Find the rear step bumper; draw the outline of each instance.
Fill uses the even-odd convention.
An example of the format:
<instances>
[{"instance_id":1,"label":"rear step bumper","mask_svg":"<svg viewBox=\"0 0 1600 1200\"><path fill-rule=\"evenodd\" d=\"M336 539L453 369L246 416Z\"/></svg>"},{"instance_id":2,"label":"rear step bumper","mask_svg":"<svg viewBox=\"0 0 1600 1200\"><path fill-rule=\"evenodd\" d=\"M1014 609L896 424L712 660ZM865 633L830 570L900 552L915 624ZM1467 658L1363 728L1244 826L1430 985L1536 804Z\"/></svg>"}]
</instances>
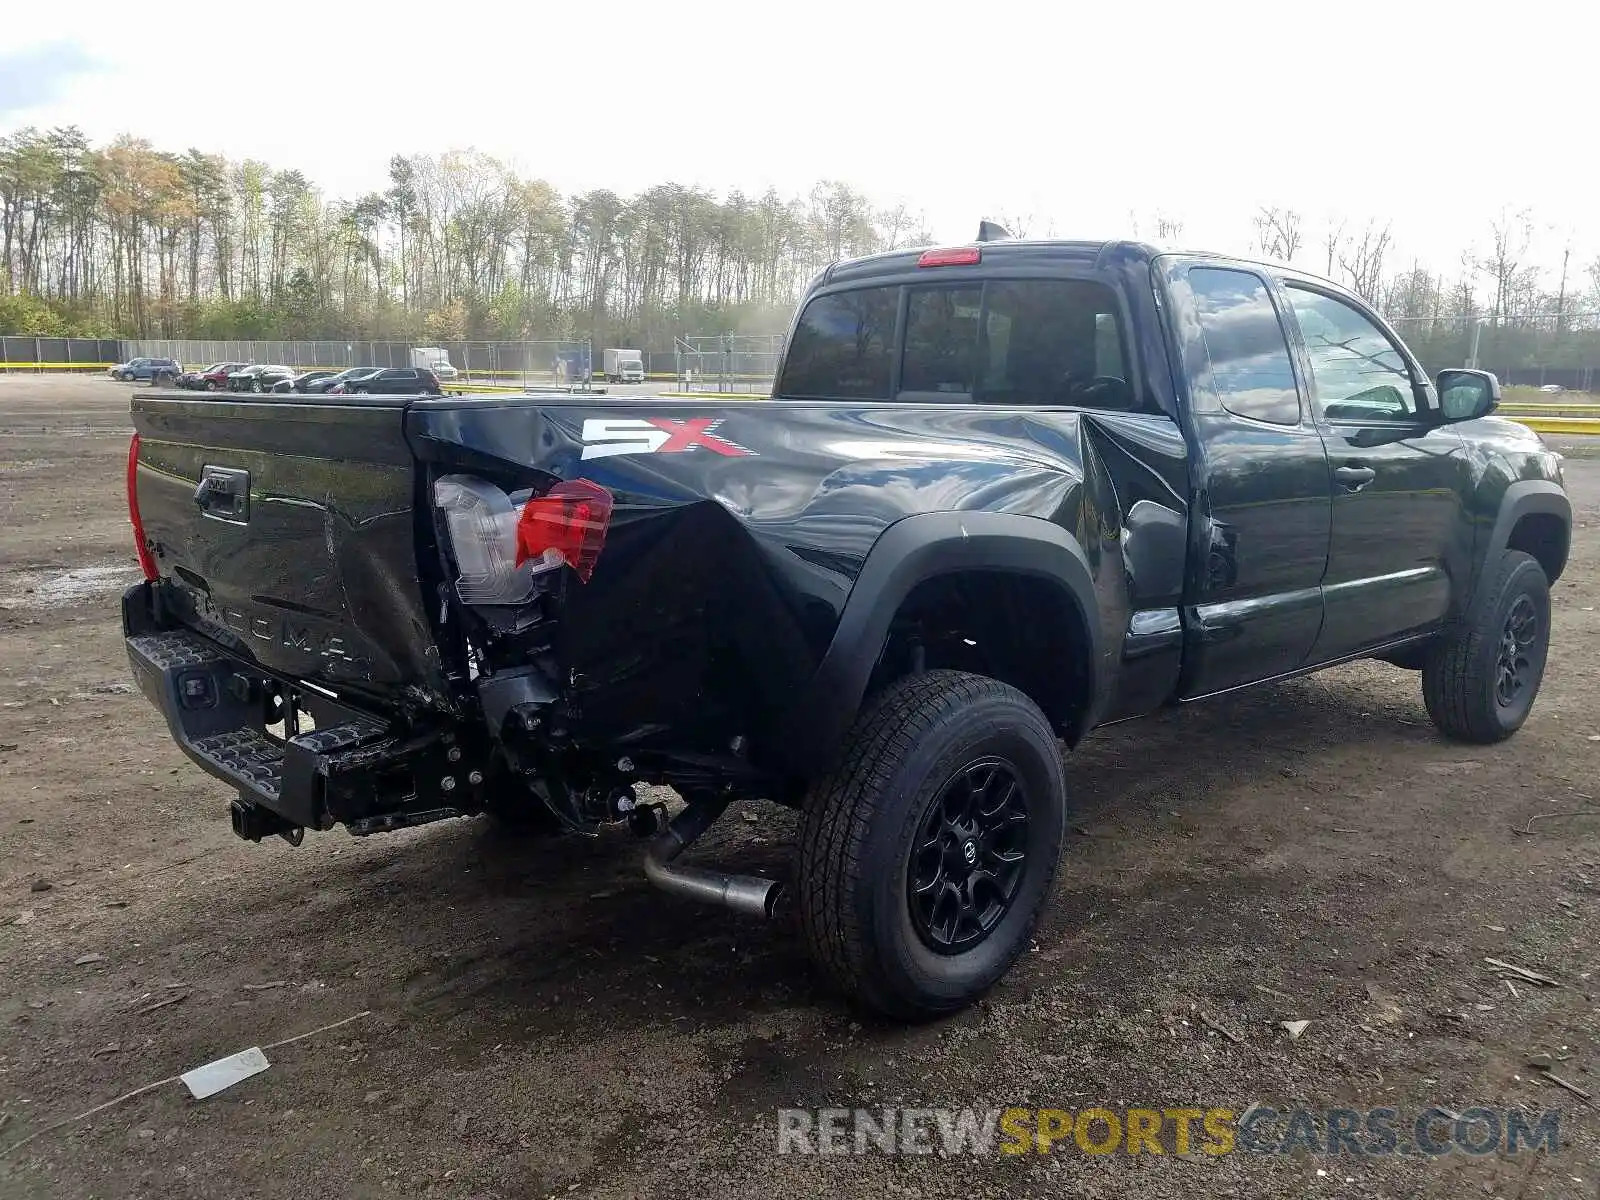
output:
<instances>
[{"instance_id":1,"label":"rear step bumper","mask_svg":"<svg viewBox=\"0 0 1600 1200\"><path fill-rule=\"evenodd\" d=\"M144 696L161 711L179 748L202 769L238 790L231 817L236 834L254 841L276 833L296 842L303 829L328 829L341 822L356 836L411 826L475 811L478 789L461 768L461 753L450 730L408 735L390 729L384 718L315 696L319 728L281 741L265 732L266 695L293 682L280 680L190 629L156 629L148 584L140 584L124 597L125 642L134 679Z\"/></svg>"}]
</instances>

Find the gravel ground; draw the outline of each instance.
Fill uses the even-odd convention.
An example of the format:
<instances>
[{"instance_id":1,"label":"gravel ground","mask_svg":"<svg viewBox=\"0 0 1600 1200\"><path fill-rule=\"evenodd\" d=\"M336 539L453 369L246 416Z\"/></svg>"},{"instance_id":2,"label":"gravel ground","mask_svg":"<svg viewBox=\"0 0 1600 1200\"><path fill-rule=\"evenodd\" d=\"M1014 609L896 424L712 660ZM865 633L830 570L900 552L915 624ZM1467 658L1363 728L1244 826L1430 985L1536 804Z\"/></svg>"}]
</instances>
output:
<instances>
[{"instance_id":1,"label":"gravel ground","mask_svg":"<svg viewBox=\"0 0 1600 1200\"><path fill-rule=\"evenodd\" d=\"M1575 456L1568 475L1578 514L1571 568L1553 592L1556 643L1542 696L1526 729L1496 749L1446 744L1426 721L1415 676L1372 662L1099 732L1067 759L1074 834L1036 947L986 1002L952 1019L911 1029L876 1023L851 1011L814 976L792 927L762 927L660 895L642 880L638 845L621 835L550 843L504 841L478 820L362 840L335 833L252 847L229 833L224 790L181 758L154 711L129 691L114 599L131 566L122 490L128 388L102 380L0 376L0 1045L0 1192L9 1197L594 1196L1401 1196L1596 1197L1600 1143L1589 1107L1526 1064L1535 1052L1562 1058L1556 1072L1588 1092L1600 1088L1594 972L1600 969L1600 820L1574 815L1596 796L1600 463ZM1251 1106L1561 1109L1561 1145L1554 1154L1413 1157L991 1155L972 1158L778 1155L776 1110L786 1107ZM50 1124L233 1051L270 1044L363 1013L341 1027L269 1050L270 1070L202 1102L171 1082L60 1130ZM752 804L721 824L698 857L786 870L794 826L789 813ZM1556 978L1562 987L1506 986L1482 960L1503 958ZM1297 1040L1279 1022L1310 1021Z\"/></svg>"}]
</instances>

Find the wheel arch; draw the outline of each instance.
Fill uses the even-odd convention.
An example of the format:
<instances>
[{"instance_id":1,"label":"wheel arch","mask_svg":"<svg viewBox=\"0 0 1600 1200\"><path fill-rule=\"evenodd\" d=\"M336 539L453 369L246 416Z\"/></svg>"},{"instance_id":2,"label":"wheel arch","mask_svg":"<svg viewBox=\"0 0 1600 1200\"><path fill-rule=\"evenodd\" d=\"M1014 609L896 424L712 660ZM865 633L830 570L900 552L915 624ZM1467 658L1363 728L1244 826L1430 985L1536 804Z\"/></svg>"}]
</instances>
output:
<instances>
[{"instance_id":1,"label":"wheel arch","mask_svg":"<svg viewBox=\"0 0 1600 1200\"><path fill-rule=\"evenodd\" d=\"M1570 501L1559 484L1549 480L1521 480L1507 487L1478 565L1472 611L1483 601L1483 593L1493 574L1492 566L1506 549L1523 550L1540 562L1550 583L1554 583L1564 571L1570 549L1571 519Z\"/></svg>"},{"instance_id":2,"label":"wheel arch","mask_svg":"<svg viewBox=\"0 0 1600 1200\"><path fill-rule=\"evenodd\" d=\"M1023 595L1048 599L1050 607L1041 620L1072 622L1065 634L1076 649L1073 685L1082 695L1065 695L1051 688L1049 672L1034 672L1033 679L1048 681L1030 688L1011 677L1069 737L1091 725L1094 702L1102 688L1102 641L1093 575L1087 554L1067 530L1042 518L990 512L948 512L904 517L882 532L863 564L821 664L800 698L781 744L775 748L789 770L811 778L835 765L847 733L875 681L887 682L879 669L898 619L932 589L954 580L1007 581Z\"/></svg>"}]
</instances>

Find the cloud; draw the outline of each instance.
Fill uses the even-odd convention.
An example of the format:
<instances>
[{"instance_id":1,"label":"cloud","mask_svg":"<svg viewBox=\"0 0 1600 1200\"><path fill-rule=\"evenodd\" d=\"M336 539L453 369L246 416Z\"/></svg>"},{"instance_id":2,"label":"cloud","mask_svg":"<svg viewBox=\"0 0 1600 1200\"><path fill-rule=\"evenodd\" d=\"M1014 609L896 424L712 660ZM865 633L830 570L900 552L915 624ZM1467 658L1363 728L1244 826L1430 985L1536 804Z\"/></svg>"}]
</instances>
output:
<instances>
[{"instance_id":1,"label":"cloud","mask_svg":"<svg viewBox=\"0 0 1600 1200\"><path fill-rule=\"evenodd\" d=\"M43 107L63 97L74 77L100 70L104 65L77 42L57 41L9 51L0 51L0 117L30 109Z\"/></svg>"}]
</instances>

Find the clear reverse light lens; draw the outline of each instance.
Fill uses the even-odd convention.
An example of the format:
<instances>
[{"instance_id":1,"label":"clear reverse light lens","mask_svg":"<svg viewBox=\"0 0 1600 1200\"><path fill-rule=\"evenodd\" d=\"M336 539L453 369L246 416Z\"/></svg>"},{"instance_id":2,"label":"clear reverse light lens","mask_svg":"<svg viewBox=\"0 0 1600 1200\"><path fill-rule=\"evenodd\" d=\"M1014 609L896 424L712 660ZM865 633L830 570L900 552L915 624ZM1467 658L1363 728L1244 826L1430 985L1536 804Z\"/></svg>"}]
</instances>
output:
<instances>
[{"instance_id":1,"label":"clear reverse light lens","mask_svg":"<svg viewBox=\"0 0 1600 1200\"><path fill-rule=\"evenodd\" d=\"M500 488L471 476L451 475L436 480L433 499L445 515L458 570L456 586L460 599L467 604L519 604L532 597L535 575L550 568L533 562L517 565L517 527L520 511Z\"/></svg>"}]
</instances>

